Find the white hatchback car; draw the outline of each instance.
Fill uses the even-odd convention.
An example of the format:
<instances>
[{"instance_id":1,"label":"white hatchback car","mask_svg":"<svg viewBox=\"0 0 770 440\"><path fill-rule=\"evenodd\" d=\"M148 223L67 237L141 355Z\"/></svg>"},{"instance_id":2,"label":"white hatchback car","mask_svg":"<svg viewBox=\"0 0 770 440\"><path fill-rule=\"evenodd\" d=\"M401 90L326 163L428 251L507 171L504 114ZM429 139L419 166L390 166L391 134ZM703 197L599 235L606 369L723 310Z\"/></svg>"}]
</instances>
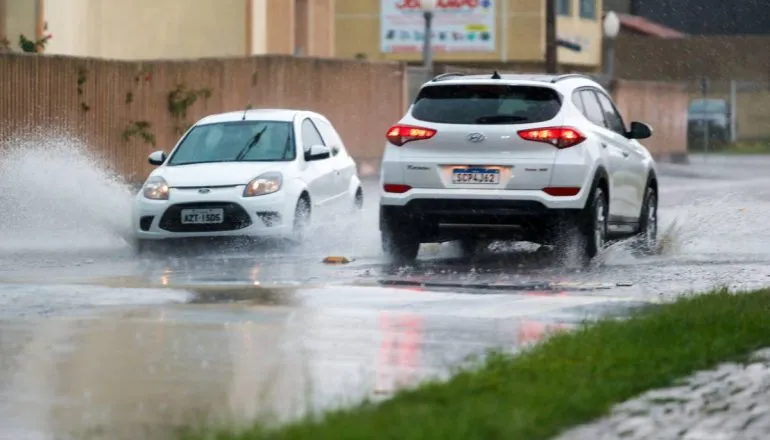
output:
<instances>
[{"instance_id":1,"label":"white hatchback car","mask_svg":"<svg viewBox=\"0 0 770 440\"><path fill-rule=\"evenodd\" d=\"M651 137L652 129L642 122L633 122L627 127L606 90L590 77L576 74L558 75L501 75L496 72L491 75L443 74L424 84L406 114L388 132L381 168L380 226L383 248L387 255L403 261L416 259L420 243L459 240L466 251L472 252L480 242L489 239L524 241L546 244L574 243L574 237L581 239L583 256L591 260L610 239L639 235L644 249L654 249L657 232L658 185L655 162L646 148L636 140Z\"/></svg>"},{"instance_id":2,"label":"white hatchback car","mask_svg":"<svg viewBox=\"0 0 770 440\"><path fill-rule=\"evenodd\" d=\"M133 228L139 251L149 240L222 236L249 236L287 238L297 242L303 240L308 227L317 221L342 212L347 213L362 207L363 193L355 162L347 152L341 137L327 118L315 112L285 109L258 109L211 115L198 121L186 132L168 155L162 151L153 152L147 160L156 166L135 198L133 209Z\"/></svg>"}]
</instances>

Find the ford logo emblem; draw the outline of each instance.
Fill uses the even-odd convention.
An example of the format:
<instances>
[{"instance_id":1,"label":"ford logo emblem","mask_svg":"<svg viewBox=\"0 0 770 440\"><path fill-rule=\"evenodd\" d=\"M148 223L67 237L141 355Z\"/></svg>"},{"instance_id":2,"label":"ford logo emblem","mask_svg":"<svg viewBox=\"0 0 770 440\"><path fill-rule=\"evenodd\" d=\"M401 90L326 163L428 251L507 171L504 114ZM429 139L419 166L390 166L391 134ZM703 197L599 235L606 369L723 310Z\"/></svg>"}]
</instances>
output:
<instances>
[{"instance_id":1,"label":"ford logo emblem","mask_svg":"<svg viewBox=\"0 0 770 440\"><path fill-rule=\"evenodd\" d=\"M476 133L471 133L467 135L467 139L469 142L478 143L483 141L487 138L486 137L485 135L481 133L475 132Z\"/></svg>"},{"instance_id":2,"label":"ford logo emblem","mask_svg":"<svg viewBox=\"0 0 770 440\"><path fill-rule=\"evenodd\" d=\"M204 194L209 193L210 191L210 189L206 188L202 188L198 190L199 193Z\"/></svg>"}]
</instances>

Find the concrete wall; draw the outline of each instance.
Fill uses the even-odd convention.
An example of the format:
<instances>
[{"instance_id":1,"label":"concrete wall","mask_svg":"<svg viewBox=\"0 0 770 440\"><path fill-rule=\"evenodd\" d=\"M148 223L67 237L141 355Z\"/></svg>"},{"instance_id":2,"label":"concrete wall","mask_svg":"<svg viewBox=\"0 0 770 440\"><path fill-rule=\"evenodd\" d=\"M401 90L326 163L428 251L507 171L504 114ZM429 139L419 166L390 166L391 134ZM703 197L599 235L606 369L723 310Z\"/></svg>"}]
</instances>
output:
<instances>
[{"instance_id":1,"label":"concrete wall","mask_svg":"<svg viewBox=\"0 0 770 440\"><path fill-rule=\"evenodd\" d=\"M24 35L29 39L34 41L37 37L37 2L33 0L5 0L3 6L5 19L3 25L6 37L9 41L12 50L19 50L18 43L20 34Z\"/></svg>"},{"instance_id":2,"label":"concrete wall","mask_svg":"<svg viewBox=\"0 0 770 440\"><path fill-rule=\"evenodd\" d=\"M47 48L46 53L123 59L176 58L242 55L246 53L246 0L186 0L182 2L175 0L133 0L129 2L106 2L102 0L45 0L45 16L48 23L48 31L54 35Z\"/></svg>"},{"instance_id":3,"label":"concrete wall","mask_svg":"<svg viewBox=\"0 0 770 440\"><path fill-rule=\"evenodd\" d=\"M663 39L625 35L621 35L616 44L616 73L620 78L646 80L690 80L706 76L713 79L767 80L770 76L770 57L765 49L770 43L770 36L696 36L680 39Z\"/></svg>"}]
</instances>

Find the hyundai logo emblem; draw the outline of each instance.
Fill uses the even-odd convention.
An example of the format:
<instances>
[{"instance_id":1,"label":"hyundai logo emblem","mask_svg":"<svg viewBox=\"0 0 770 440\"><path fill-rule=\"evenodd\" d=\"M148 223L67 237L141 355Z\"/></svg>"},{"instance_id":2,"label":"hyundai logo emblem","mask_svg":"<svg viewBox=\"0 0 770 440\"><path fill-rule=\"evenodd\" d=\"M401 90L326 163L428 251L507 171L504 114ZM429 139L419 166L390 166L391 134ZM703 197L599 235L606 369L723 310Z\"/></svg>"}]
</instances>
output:
<instances>
[{"instance_id":1,"label":"hyundai logo emblem","mask_svg":"<svg viewBox=\"0 0 770 440\"><path fill-rule=\"evenodd\" d=\"M198 190L199 193L204 194L211 192L209 188L202 188Z\"/></svg>"},{"instance_id":2,"label":"hyundai logo emblem","mask_svg":"<svg viewBox=\"0 0 770 440\"><path fill-rule=\"evenodd\" d=\"M467 135L467 139L469 142L478 143L483 141L487 138L486 137L483 133L474 132Z\"/></svg>"}]
</instances>

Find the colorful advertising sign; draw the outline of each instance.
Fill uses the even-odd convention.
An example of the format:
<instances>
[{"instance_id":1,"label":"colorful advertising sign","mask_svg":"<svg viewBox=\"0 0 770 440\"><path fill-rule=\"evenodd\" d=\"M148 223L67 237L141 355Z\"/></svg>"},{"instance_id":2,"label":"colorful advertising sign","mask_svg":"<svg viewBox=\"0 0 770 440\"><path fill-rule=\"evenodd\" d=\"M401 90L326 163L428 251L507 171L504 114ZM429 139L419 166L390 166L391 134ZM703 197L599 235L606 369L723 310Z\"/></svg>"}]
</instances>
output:
<instances>
[{"instance_id":1,"label":"colorful advertising sign","mask_svg":"<svg viewBox=\"0 0 770 440\"><path fill-rule=\"evenodd\" d=\"M435 53L448 52L495 52L495 0L438 0L438 6L434 14L432 25L432 46ZM410 53L421 52L423 47L425 23L419 0L381 0L380 19L381 53Z\"/></svg>"}]
</instances>

